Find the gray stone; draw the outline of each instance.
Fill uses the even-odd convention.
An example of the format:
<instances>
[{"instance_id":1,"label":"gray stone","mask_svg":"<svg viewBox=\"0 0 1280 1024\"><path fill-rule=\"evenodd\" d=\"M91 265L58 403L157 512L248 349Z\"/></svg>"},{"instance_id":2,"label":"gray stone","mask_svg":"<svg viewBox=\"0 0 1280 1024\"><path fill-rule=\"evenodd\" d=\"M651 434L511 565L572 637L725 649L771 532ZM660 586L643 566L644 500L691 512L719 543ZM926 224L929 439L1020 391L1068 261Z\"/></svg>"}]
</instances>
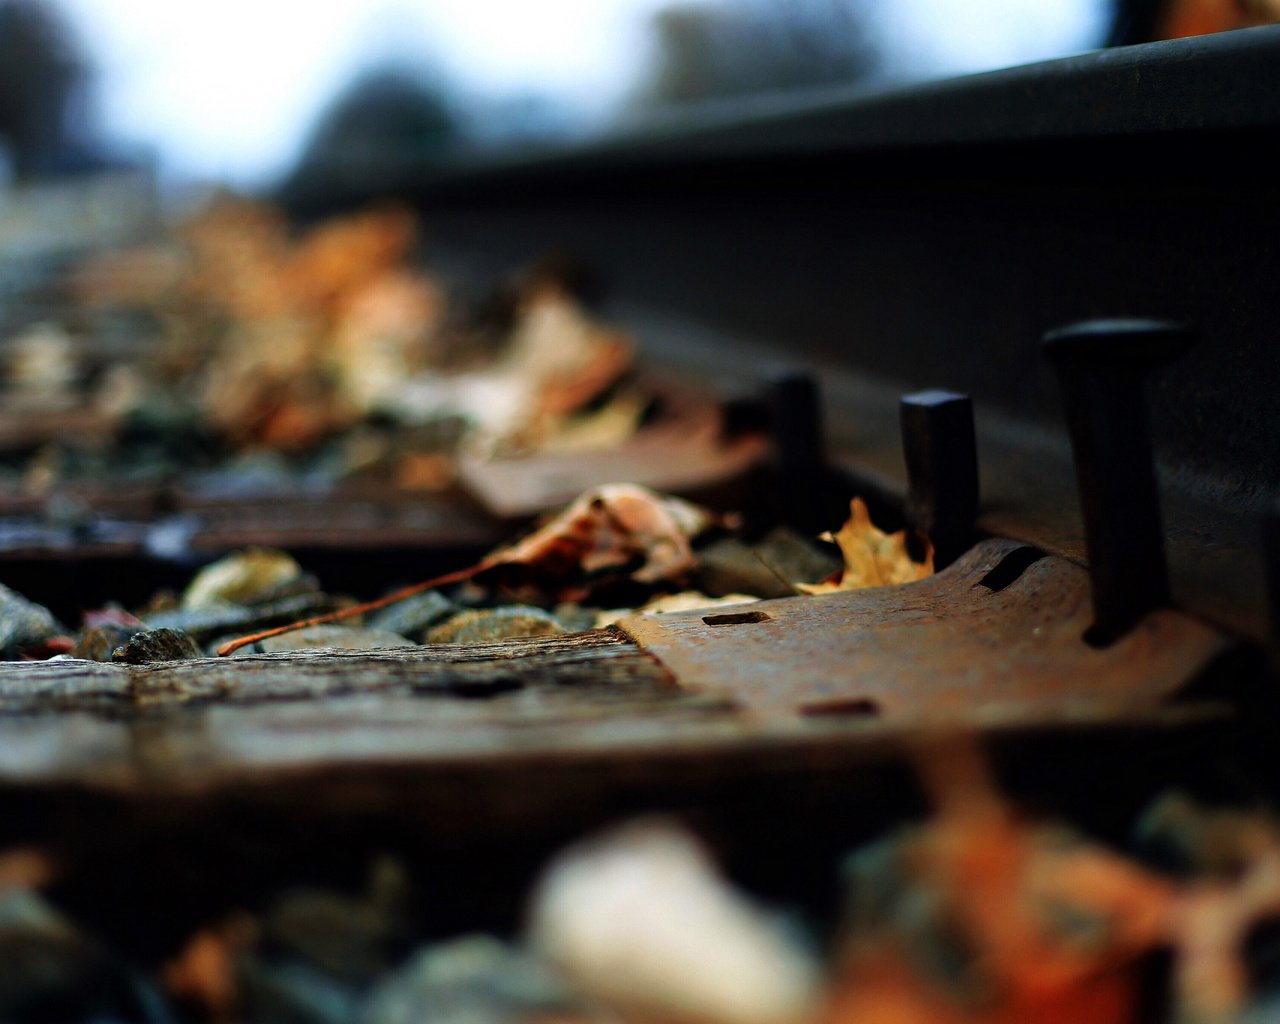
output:
<instances>
[{"instance_id":1,"label":"gray stone","mask_svg":"<svg viewBox=\"0 0 1280 1024\"><path fill-rule=\"evenodd\" d=\"M291 961L281 963L249 953L240 957L236 966L236 978L240 992L244 1019L255 1024L346 1024L356 1018L361 1002L357 986L336 980L327 973L303 963Z\"/></svg>"},{"instance_id":2,"label":"gray stone","mask_svg":"<svg viewBox=\"0 0 1280 1024\"><path fill-rule=\"evenodd\" d=\"M100 662L108 662L112 660L113 652L118 648L127 644L143 628L138 626L104 625L86 631L80 636L72 653L73 657Z\"/></svg>"},{"instance_id":3,"label":"gray stone","mask_svg":"<svg viewBox=\"0 0 1280 1024\"><path fill-rule=\"evenodd\" d=\"M365 985L391 968L405 931L404 910L408 884L403 867L391 857L381 857L373 864L365 893L353 896L324 889L296 887L280 893L261 921L267 951L285 955L298 963L322 971L337 981Z\"/></svg>"},{"instance_id":4,"label":"gray stone","mask_svg":"<svg viewBox=\"0 0 1280 1024\"><path fill-rule=\"evenodd\" d=\"M111 662L134 664L198 659L205 656L189 635L182 631L168 628L136 631L129 641L112 651Z\"/></svg>"},{"instance_id":5,"label":"gray stone","mask_svg":"<svg viewBox=\"0 0 1280 1024\"><path fill-rule=\"evenodd\" d=\"M38 643L56 635L65 634L69 631L43 606L34 603L7 587L0 585L0 653L9 658L15 657L20 648Z\"/></svg>"},{"instance_id":6,"label":"gray stone","mask_svg":"<svg viewBox=\"0 0 1280 1024\"><path fill-rule=\"evenodd\" d=\"M795 595L795 583L812 583L824 579L841 567L841 559L834 549L825 549L784 527L778 527L752 546L731 537L719 540L699 550L698 582L702 591L714 597L734 593L745 593L768 599Z\"/></svg>"},{"instance_id":7,"label":"gray stone","mask_svg":"<svg viewBox=\"0 0 1280 1024\"><path fill-rule=\"evenodd\" d=\"M1238 1024L1273 1024L1280 1019L1280 994L1273 990L1252 1000L1243 1013Z\"/></svg>"},{"instance_id":8,"label":"gray stone","mask_svg":"<svg viewBox=\"0 0 1280 1024\"><path fill-rule=\"evenodd\" d=\"M266 603L247 606L223 602L213 602L203 608L189 609L173 609L144 614L145 623L154 628L165 627L184 630L201 644L215 637L226 636L233 633L237 636L331 611L339 606L333 597L312 591L285 597Z\"/></svg>"},{"instance_id":9,"label":"gray stone","mask_svg":"<svg viewBox=\"0 0 1280 1024\"><path fill-rule=\"evenodd\" d=\"M598 609L584 607L578 604L570 602L564 602L557 605L553 610L554 617L567 629L572 632L579 632L594 629Z\"/></svg>"},{"instance_id":10,"label":"gray stone","mask_svg":"<svg viewBox=\"0 0 1280 1024\"><path fill-rule=\"evenodd\" d=\"M119 967L105 951L66 920L37 894L26 889L13 889L0 893L0 1021L155 1021L157 1008L156 995Z\"/></svg>"},{"instance_id":11,"label":"gray stone","mask_svg":"<svg viewBox=\"0 0 1280 1024\"><path fill-rule=\"evenodd\" d=\"M259 603L295 593L293 588L306 579L298 563L287 553L269 548L251 547L231 554L203 568L189 584L182 597L182 607L189 609L207 607L224 602L243 605Z\"/></svg>"},{"instance_id":12,"label":"gray stone","mask_svg":"<svg viewBox=\"0 0 1280 1024\"><path fill-rule=\"evenodd\" d=\"M788 582L817 583L843 567L843 561L836 546L828 543L819 543L804 537L789 528L780 526L775 528L762 539L752 546L752 551L759 560Z\"/></svg>"},{"instance_id":13,"label":"gray stone","mask_svg":"<svg viewBox=\"0 0 1280 1024\"><path fill-rule=\"evenodd\" d=\"M717 597L732 593L746 593L765 598L792 596L796 591L759 559L748 545L734 538L725 538L708 545L698 551L699 566L697 573L698 589L710 596Z\"/></svg>"},{"instance_id":14,"label":"gray stone","mask_svg":"<svg viewBox=\"0 0 1280 1024\"><path fill-rule=\"evenodd\" d=\"M275 653L321 648L329 648L347 650L371 650L415 646L411 640L399 634L374 629L336 625L319 625L301 629L259 641L238 650L235 655Z\"/></svg>"},{"instance_id":15,"label":"gray stone","mask_svg":"<svg viewBox=\"0 0 1280 1024\"><path fill-rule=\"evenodd\" d=\"M398 602L373 614L367 622L370 628L392 632L405 636L416 642L422 642L427 630L457 612L457 607L437 591L431 590Z\"/></svg>"},{"instance_id":16,"label":"gray stone","mask_svg":"<svg viewBox=\"0 0 1280 1024\"><path fill-rule=\"evenodd\" d=\"M545 1015L572 1014L575 1009L573 997L564 981L543 962L490 936L475 935L419 950L403 967L375 987L359 1020L361 1024L482 1024L511 1024Z\"/></svg>"},{"instance_id":17,"label":"gray stone","mask_svg":"<svg viewBox=\"0 0 1280 1024\"><path fill-rule=\"evenodd\" d=\"M475 609L459 613L444 623L427 632L426 642L432 644L484 643L514 638L557 635L569 632L562 623L545 610L531 606L514 605L493 609Z\"/></svg>"}]
</instances>

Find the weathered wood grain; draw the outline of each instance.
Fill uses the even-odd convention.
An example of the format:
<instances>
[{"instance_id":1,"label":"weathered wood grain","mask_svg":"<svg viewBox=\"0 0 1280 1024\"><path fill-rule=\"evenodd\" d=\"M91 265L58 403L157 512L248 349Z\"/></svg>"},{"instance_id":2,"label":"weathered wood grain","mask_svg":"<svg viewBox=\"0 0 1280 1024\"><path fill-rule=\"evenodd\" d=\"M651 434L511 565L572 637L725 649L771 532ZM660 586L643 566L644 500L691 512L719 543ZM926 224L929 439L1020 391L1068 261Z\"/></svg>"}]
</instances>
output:
<instances>
[{"instance_id":1,"label":"weathered wood grain","mask_svg":"<svg viewBox=\"0 0 1280 1024\"><path fill-rule=\"evenodd\" d=\"M136 666L75 660L0 665L0 715L51 711L149 707L215 700L232 703L329 698L352 694L397 692L478 697L543 685L603 688L647 686L660 691L673 682L660 664L614 631L593 631L576 634L467 645L414 646L373 651L314 650L219 659L214 658Z\"/></svg>"}]
</instances>

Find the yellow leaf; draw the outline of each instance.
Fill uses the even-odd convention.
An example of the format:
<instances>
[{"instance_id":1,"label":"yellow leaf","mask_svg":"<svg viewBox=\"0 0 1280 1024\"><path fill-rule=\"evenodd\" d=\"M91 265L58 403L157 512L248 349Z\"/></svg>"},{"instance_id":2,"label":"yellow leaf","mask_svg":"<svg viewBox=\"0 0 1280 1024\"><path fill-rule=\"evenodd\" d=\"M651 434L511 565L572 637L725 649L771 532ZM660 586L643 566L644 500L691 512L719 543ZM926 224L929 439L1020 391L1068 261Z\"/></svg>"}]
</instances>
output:
<instances>
[{"instance_id":1,"label":"yellow leaf","mask_svg":"<svg viewBox=\"0 0 1280 1024\"><path fill-rule=\"evenodd\" d=\"M850 518L835 535L827 534L823 537L837 544L843 556L844 568L832 579L815 584L797 584L797 588L806 593L819 594L906 583L925 578L933 573L933 555L930 547L923 563L914 562L908 553L906 531L887 534L876 528L871 521L868 508L860 498L853 498Z\"/></svg>"}]
</instances>

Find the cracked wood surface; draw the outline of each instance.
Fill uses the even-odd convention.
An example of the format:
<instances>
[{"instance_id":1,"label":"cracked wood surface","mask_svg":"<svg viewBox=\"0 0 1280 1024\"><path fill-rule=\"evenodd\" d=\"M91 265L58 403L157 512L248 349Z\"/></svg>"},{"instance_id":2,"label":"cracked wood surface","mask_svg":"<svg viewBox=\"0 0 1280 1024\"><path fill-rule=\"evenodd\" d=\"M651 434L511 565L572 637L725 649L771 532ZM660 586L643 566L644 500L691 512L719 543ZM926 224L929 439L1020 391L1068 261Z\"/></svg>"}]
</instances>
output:
<instances>
[{"instance_id":1,"label":"cracked wood surface","mask_svg":"<svg viewBox=\"0 0 1280 1024\"><path fill-rule=\"evenodd\" d=\"M553 683L569 687L591 684L601 688L649 686L658 692L672 682L658 662L612 631L593 631L576 634L467 645L413 646L367 651L317 649L295 652L131 665L74 660L19 663L0 668L0 715L61 710L143 708L206 701L234 703L331 698L353 694L426 694L480 697Z\"/></svg>"}]
</instances>

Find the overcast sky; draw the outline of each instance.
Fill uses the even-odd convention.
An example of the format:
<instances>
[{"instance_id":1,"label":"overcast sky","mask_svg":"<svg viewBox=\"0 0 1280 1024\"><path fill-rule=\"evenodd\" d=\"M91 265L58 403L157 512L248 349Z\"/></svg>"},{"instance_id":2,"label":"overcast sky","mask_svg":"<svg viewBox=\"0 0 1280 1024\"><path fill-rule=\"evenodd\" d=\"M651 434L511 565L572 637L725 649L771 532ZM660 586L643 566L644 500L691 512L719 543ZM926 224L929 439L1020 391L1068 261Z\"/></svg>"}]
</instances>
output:
<instances>
[{"instance_id":1,"label":"overcast sky","mask_svg":"<svg viewBox=\"0 0 1280 1024\"><path fill-rule=\"evenodd\" d=\"M452 82L482 97L518 92L541 94L598 123L624 98L648 59L648 19L664 0L134 0L61 0L101 74L101 108L110 131L154 150L169 173L255 184L285 169L316 113L342 84L372 59L397 58L435 68ZM887 0L883 36L902 66L948 73L1006 65L1086 48L1098 38L1105 0Z\"/></svg>"}]
</instances>

